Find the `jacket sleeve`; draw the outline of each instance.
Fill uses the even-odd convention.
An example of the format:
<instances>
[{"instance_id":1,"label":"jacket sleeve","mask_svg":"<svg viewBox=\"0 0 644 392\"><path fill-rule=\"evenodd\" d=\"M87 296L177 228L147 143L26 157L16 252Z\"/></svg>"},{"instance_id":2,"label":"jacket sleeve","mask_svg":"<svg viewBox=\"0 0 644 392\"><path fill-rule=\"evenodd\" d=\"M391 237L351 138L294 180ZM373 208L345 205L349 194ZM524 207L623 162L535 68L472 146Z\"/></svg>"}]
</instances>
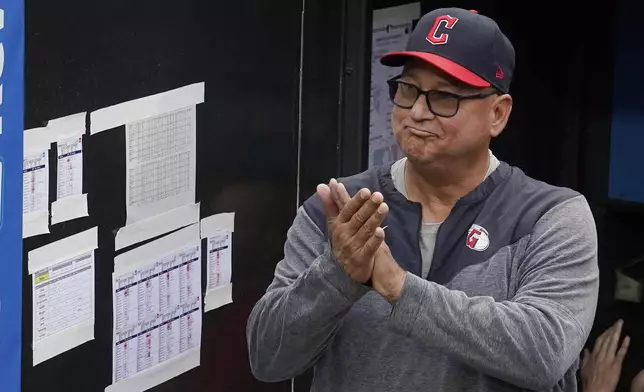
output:
<instances>
[{"instance_id":1,"label":"jacket sleeve","mask_svg":"<svg viewBox=\"0 0 644 392\"><path fill-rule=\"evenodd\" d=\"M267 382L277 382L297 376L314 364L333 337L342 319L356 301L370 290L365 286L353 281L344 271L333 255L325 235L309 216L304 208L300 208L292 226L288 231L283 258L276 267L274 279L264 296L259 300L252 311L247 324L247 338L251 370L257 379Z\"/></svg>"},{"instance_id":2,"label":"jacket sleeve","mask_svg":"<svg viewBox=\"0 0 644 392\"><path fill-rule=\"evenodd\" d=\"M554 207L539 220L530 236L524 239L527 243L518 273L520 277L517 293L510 301L497 302L489 296L469 297L462 292L451 290L408 273L402 295L396 303L389 321L391 330L412 338L455 359L494 377L529 390L550 390L576 362L592 326L597 304L599 280L597 260L597 236L592 214L583 196L578 196Z\"/></svg>"}]
</instances>

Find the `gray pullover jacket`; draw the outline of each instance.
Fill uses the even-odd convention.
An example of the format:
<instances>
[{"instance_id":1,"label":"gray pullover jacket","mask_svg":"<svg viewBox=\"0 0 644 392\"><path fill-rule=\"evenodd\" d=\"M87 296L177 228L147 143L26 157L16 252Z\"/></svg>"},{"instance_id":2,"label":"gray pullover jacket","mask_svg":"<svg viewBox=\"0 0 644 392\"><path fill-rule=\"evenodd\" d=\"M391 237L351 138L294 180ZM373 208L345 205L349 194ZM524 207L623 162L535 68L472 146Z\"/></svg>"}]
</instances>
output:
<instances>
[{"instance_id":1,"label":"gray pullover jacket","mask_svg":"<svg viewBox=\"0 0 644 392\"><path fill-rule=\"evenodd\" d=\"M597 239L593 218L585 198L572 190L551 186L528 177L520 170L501 162L499 167L471 193L459 200L438 231L433 261L428 276L421 276L419 237L421 206L408 200L395 189L388 167L373 169L342 180L351 195L363 187L382 192L391 210L386 220L386 240L395 259L408 273L402 295L393 307L373 290L349 279L330 250L323 207L317 195L306 201L299 211L286 239L284 259L277 265L274 280L249 316L247 332L251 369L258 379L273 382L295 377L313 365L315 371L312 392L459 391L494 392L530 390L541 391L577 391L578 358L593 323L598 293Z\"/></svg>"}]
</instances>

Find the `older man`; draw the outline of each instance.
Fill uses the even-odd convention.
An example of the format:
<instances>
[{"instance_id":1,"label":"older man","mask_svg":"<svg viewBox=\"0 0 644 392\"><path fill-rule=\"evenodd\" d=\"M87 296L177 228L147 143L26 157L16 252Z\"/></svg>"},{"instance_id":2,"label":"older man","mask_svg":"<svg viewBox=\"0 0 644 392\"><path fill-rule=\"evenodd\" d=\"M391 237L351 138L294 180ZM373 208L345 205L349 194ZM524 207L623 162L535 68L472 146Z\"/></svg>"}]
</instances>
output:
<instances>
[{"instance_id":1,"label":"older man","mask_svg":"<svg viewBox=\"0 0 644 392\"><path fill-rule=\"evenodd\" d=\"M381 60L386 66L404 66L402 74L388 82L394 106L392 116L393 132L406 157L389 167L375 168L337 182L318 186L317 194L302 205L288 234L284 258L277 266L274 280L251 314L247 330L251 368L258 379L274 382L294 377L312 366L316 369L311 391L493 391L576 391L577 361L593 323L598 291L597 244L593 217L584 197L569 189L554 187L527 177L522 171L496 159L489 150L490 140L503 131L513 106L509 88L514 66L514 48L494 21L473 11L452 8L435 10L423 16L412 33L406 51L387 54Z\"/></svg>"}]
</instances>

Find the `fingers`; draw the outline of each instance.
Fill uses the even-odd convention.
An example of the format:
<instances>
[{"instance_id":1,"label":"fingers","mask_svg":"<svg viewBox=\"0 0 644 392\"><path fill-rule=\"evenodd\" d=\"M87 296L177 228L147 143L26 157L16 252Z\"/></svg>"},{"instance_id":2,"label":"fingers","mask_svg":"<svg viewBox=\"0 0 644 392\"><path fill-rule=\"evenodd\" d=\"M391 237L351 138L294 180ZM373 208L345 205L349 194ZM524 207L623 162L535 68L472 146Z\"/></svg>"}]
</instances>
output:
<instances>
[{"instance_id":1,"label":"fingers","mask_svg":"<svg viewBox=\"0 0 644 392\"><path fill-rule=\"evenodd\" d=\"M604 346L608 336L609 336L612 331L613 326L611 326L611 327L604 331L597 339L594 346L593 350L593 354L596 356L603 352Z\"/></svg>"},{"instance_id":2,"label":"fingers","mask_svg":"<svg viewBox=\"0 0 644 392\"><path fill-rule=\"evenodd\" d=\"M610 336L606 345L607 355L611 356L611 357L615 355L616 351L618 350L621 333L623 324L623 320L618 320L612 328L612 332Z\"/></svg>"},{"instance_id":3,"label":"fingers","mask_svg":"<svg viewBox=\"0 0 644 392\"><path fill-rule=\"evenodd\" d=\"M322 201L326 215L328 220L335 219L338 215L340 210L334 202L332 198L332 193L330 188L325 184L318 185L316 190L318 195Z\"/></svg>"},{"instance_id":4,"label":"fingers","mask_svg":"<svg viewBox=\"0 0 644 392\"><path fill-rule=\"evenodd\" d=\"M623 361L628 351L628 349L630 345L630 337L626 336L624 339L620 348L616 355L616 361L621 364Z\"/></svg>"},{"instance_id":5,"label":"fingers","mask_svg":"<svg viewBox=\"0 0 644 392\"><path fill-rule=\"evenodd\" d=\"M339 212L340 211L344 208L344 204L341 199L338 193L338 188L339 184L336 179L331 179L329 183L329 187L331 191L331 195L334 202L338 208Z\"/></svg>"},{"instance_id":6,"label":"fingers","mask_svg":"<svg viewBox=\"0 0 644 392\"><path fill-rule=\"evenodd\" d=\"M363 244L367 242L370 238L374 236L376 231L381 225L387 215L388 211L388 205L383 202L377 206L376 210L359 229L356 233L354 237L356 243ZM368 202L362 207L364 208L370 202ZM371 199L373 199L377 194L376 192ZM360 214L360 211L359 211L356 215Z\"/></svg>"},{"instance_id":7,"label":"fingers","mask_svg":"<svg viewBox=\"0 0 644 392\"><path fill-rule=\"evenodd\" d=\"M364 257L369 258L373 257L378 249L384 241L385 237L385 232L381 227L377 227L374 232L374 235L369 238L366 242L362 250Z\"/></svg>"},{"instance_id":8,"label":"fingers","mask_svg":"<svg viewBox=\"0 0 644 392\"><path fill-rule=\"evenodd\" d=\"M338 191L340 198L340 199L343 204L343 208L345 204L348 203L351 198L344 185L345 184L339 183L338 187Z\"/></svg>"},{"instance_id":9,"label":"fingers","mask_svg":"<svg viewBox=\"0 0 644 392\"><path fill-rule=\"evenodd\" d=\"M583 356L582 363L581 367L584 368L587 364L591 355L589 350L586 347L583 351Z\"/></svg>"},{"instance_id":10,"label":"fingers","mask_svg":"<svg viewBox=\"0 0 644 392\"><path fill-rule=\"evenodd\" d=\"M362 189L358 191L354 197L350 199L343 209L339 212L338 219L339 223L344 223L349 222L371 196L371 192L367 189ZM375 211L375 208L372 209Z\"/></svg>"},{"instance_id":11,"label":"fingers","mask_svg":"<svg viewBox=\"0 0 644 392\"><path fill-rule=\"evenodd\" d=\"M356 213L354 213L350 220L348 225L352 234L354 234L363 227L375 212L384 200L384 198L382 194L378 192L374 192L364 203ZM375 227L372 227L371 232L372 234L374 229L375 231Z\"/></svg>"}]
</instances>

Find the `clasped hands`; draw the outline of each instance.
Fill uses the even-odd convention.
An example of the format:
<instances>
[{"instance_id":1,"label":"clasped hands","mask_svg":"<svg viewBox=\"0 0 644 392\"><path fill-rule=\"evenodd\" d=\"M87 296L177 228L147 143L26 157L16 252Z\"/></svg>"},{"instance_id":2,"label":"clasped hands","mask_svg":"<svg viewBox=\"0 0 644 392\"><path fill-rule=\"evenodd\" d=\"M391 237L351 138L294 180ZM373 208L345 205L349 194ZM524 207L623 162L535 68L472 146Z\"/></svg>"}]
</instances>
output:
<instances>
[{"instance_id":1,"label":"clasped hands","mask_svg":"<svg viewBox=\"0 0 644 392\"><path fill-rule=\"evenodd\" d=\"M389 209L382 194L363 188L351 198L344 185L332 179L329 184L320 184L317 188L317 194L322 200L327 218L332 251L336 258L350 278L359 283L364 284L370 280L373 288L392 304L400 297L407 274L394 259L385 241L385 232L381 225L388 213Z\"/></svg>"}]
</instances>

